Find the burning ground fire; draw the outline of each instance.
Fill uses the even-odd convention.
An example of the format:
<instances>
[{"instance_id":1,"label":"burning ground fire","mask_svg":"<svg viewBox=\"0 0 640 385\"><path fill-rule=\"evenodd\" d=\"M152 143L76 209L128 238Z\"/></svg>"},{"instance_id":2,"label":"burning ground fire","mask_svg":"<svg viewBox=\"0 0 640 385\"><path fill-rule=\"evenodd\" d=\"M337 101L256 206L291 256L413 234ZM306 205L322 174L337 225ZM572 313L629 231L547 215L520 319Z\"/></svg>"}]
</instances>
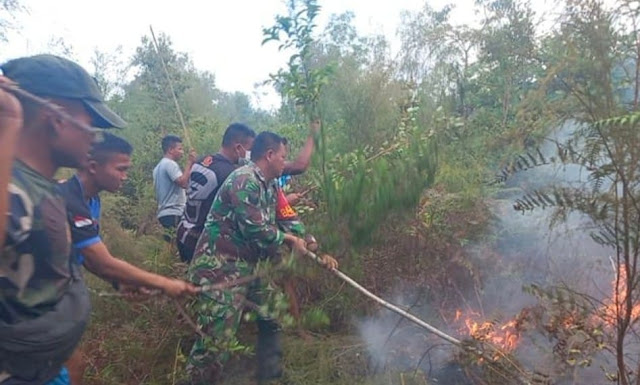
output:
<instances>
[{"instance_id":1,"label":"burning ground fire","mask_svg":"<svg viewBox=\"0 0 640 385\"><path fill-rule=\"evenodd\" d=\"M478 312L457 310L455 314L454 321L460 334L471 338L476 341L489 343L497 348L503 353L507 354L512 352L517 348L521 338L521 334L524 330L522 324L527 316L526 311L505 322L499 322L495 320L488 320ZM625 301L627 294L627 281L624 268L620 267L617 271L617 275L612 282L612 295L602 301L602 305L593 312L587 319L587 323L593 326L603 323L605 327L615 327L618 317L622 317L625 311ZM569 330L584 322L584 318L569 311L556 326ZM640 320L640 303L636 302L632 305L631 314L631 324ZM493 359L499 359L496 355Z\"/></svg>"},{"instance_id":2,"label":"burning ground fire","mask_svg":"<svg viewBox=\"0 0 640 385\"><path fill-rule=\"evenodd\" d=\"M510 353L516 348L520 339L520 334L517 329L519 321L515 318L499 325L496 321L481 320L481 314L474 312L466 312L466 315L462 310L457 310L454 321L457 322L463 322L464 326L460 327L459 332L468 336L478 341L489 343L497 347L505 353Z\"/></svg>"},{"instance_id":3,"label":"burning ground fire","mask_svg":"<svg viewBox=\"0 0 640 385\"><path fill-rule=\"evenodd\" d=\"M617 318L625 313L625 304L628 293L627 290L627 278L626 271L623 266L619 266L617 273L612 282L612 294L611 298L604 300L603 305L598 314L604 321L606 325L611 326L615 325ZM633 303L631 310L631 324L640 318L640 303Z\"/></svg>"}]
</instances>

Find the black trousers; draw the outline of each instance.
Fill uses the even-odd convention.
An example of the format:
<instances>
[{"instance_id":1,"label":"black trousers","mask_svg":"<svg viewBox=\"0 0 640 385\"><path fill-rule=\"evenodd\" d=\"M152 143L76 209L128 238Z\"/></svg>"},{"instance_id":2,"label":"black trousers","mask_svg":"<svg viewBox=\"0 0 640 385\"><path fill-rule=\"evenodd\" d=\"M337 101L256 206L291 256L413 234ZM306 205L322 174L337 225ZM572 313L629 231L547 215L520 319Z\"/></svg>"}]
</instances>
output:
<instances>
[{"instance_id":1,"label":"black trousers","mask_svg":"<svg viewBox=\"0 0 640 385\"><path fill-rule=\"evenodd\" d=\"M158 218L158 220L163 227L167 229L171 229L176 228L180 220L180 216L174 215L166 215L168 216L163 216Z\"/></svg>"},{"instance_id":2,"label":"black trousers","mask_svg":"<svg viewBox=\"0 0 640 385\"><path fill-rule=\"evenodd\" d=\"M158 218L158 220L165 229L165 234L163 234L163 238L166 242L171 243L174 237L175 231L173 231L177 226L180 220L180 216L174 215L163 216Z\"/></svg>"}]
</instances>

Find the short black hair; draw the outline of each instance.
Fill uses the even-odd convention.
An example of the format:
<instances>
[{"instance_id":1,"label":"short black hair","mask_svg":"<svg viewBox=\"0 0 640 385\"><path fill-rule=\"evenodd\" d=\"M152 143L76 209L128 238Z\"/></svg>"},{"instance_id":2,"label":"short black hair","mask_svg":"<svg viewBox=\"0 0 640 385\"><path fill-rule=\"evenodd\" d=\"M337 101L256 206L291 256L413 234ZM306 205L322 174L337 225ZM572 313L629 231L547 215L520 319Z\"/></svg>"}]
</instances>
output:
<instances>
[{"instance_id":1,"label":"short black hair","mask_svg":"<svg viewBox=\"0 0 640 385\"><path fill-rule=\"evenodd\" d=\"M222 147L227 147L232 145L236 143L242 143L247 139L256 137L255 131L248 126L244 124L240 123L232 123L227 127L223 136L222 143Z\"/></svg>"},{"instance_id":2,"label":"short black hair","mask_svg":"<svg viewBox=\"0 0 640 385\"><path fill-rule=\"evenodd\" d=\"M131 155L133 151L133 147L129 142L122 138L109 133L103 132L101 140L93 143L90 154L91 159L101 164L106 163L112 155L117 154Z\"/></svg>"},{"instance_id":3,"label":"short black hair","mask_svg":"<svg viewBox=\"0 0 640 385\"><path fill-rule=\"evenodd\" d=\"M281 144L286 146L288 142L286 138L272 132L264 131L257 135L254 141L251 151L251 160L255 162L263 157L269 150L278 151Z\"/></svg>"},{"instance_id":4,"label":"short black hair","mask_svg":"<svg viewBox=\"0 0 640 385\"><path fill-rule=\"evenodd\" d=\"M174 135L166 135L166 136L162 138L161 144L163 152L164 153L165 153L174 147L177 143L182 143L182 139L178 136Z\"/></svg>"}]
</instances>

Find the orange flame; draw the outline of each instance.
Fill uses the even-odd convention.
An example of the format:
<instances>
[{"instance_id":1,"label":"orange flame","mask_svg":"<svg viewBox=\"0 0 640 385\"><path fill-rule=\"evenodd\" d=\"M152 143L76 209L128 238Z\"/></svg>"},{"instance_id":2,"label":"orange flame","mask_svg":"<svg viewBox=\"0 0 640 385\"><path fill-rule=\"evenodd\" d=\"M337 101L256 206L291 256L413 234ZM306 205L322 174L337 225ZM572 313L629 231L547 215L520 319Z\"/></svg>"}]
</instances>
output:
<instances>
[{"instance_id":1,"label":"orange flame","mask_svg":"<svg viewBox=\"0 0 640 385\"><path fill-rule=\"evenodd\" d=\"M604 320L607 325L612 326L616 324L616 320L620 317L623 317L627 310L626 300L631 293L628 292L627 287L627 278L626 269L622 265L618 267L616 276L612 282L612 294L611 298L604 301L604 305L599 312L600 317ZM640 318L640 303L634 303L631 308L631 321L632 323Z\"/></svg>"},{"instance_id":2,"label":"orange flame","mask_svg":"<svg viewBox=\"0 0 640 385\"><path fill-rule=\"evenodd\" d=\"M468 335L476 340L490 343L500 348L503 352L508 353L514 351L518 344L520 339L520 334L517 329L517 320L513 319L501 324L489 321L479 321L480 315L474 312L470 312L470 314L463 318L463 312L460 310L456 310L455 321L459 321L460 319L464 319L464 327L459 331Z\"/></svg>"},{"instance_id":3,"label":"orange flame","mask_svg":"<svg viewBox=\"0 0 640 385\"><path fill-rule=\"evenodd\" d=\"M581 315L578 311L569 311L559 321L558 326L565 330L570 330L580 325L587 325L591 328L602 324L607 328L611 328L615 327L619 319L625 316L627 309L626 299L632 294L627 292L627 279L626 271L622 265L616 270L616 275L611 283L612 287L612 296L603 300L602 305L589 315L585 316ZM640 303L632 303L630 311L631 315L631 323L638 321L640 318Z\"/></svg>"},{"instance_id":4,"label":"orange flame","mask_svg":"<svg viewBox=\"0 0 640 385\"><path fill-rule=\"evenodd\" d=\"M501 349L503 353L510 353L516 349L520 341L519 322L517 317L501 324L489 321L481 321L482 317L479 313L471 311L467 312L458 309L455 313L454 322L458 323L462 320L465 324L459 328L459 332L479 341L490 343ZM600 323L604 320L605 325L611 327L615 326L619 318L623 317L627 310L626 300L631 293L627 290L627 277L625 267L620 265L612 282L612 296L603 301L603 305L593 314L588 318L587 323ZM573 328L580 322L584 322L579 315L570 312L560 321L560 327L568 330ZM630 311L632 323L640 320L640 305L639 301L633 301ZM499 359L497 354L493 359Z\"/></svg>"}]
</instances>

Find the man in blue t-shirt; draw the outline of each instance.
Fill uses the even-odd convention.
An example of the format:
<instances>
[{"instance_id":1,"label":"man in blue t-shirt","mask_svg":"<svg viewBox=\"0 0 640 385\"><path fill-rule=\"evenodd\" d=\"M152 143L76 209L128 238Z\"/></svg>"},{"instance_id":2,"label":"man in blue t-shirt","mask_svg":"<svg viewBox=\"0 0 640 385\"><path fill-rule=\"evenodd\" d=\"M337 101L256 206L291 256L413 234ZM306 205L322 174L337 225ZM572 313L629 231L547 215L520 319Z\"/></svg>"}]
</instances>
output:
<instances>
[{"instance_id":1,"label":"man in blue t-shirt","mask_svg":"<svg viewBox=\"0 0 640 385\"><path fill-rule=\"evenodd\" d=\"M160 289L172 297L196 292L191 285L183 281L169 278L145 271L111 255L99 235L100 203L99 193L103 191L116 192L127 178L127 173L131 165L132 146L123 139L104 132L102 140L93 145L89 161L79 169L76 175L60 185L67 205L67 212L76 262L83 264L88 270L102 278L125 284Z\"/></svg>"},{"instance_id":2,"label":"man in blue t-shirt","mask_svg":"<svg viewBox=\"0 0 640 385\"><path fill-rule=\"evenodd\" d=\"M161 289L168 295L176 297L185 294L195 294L195 287L189 283L148 272L113 256L102 241L100 234L100 212L101 206L99 193L102 191L115 192L121 188L131 164L132 147L126 140L104 132L102 140L93 145L90 155L90 159L73 177L61 184L61 190L66 201L68 220L71 230L71 235L75 260L79 264L83 264L89 271L106 280L113 282L116 287L121 283L134 286ZM83 368L81 355L76 351L67 365L74 384L81 384Z\"/></svg>"}]
</instances>

